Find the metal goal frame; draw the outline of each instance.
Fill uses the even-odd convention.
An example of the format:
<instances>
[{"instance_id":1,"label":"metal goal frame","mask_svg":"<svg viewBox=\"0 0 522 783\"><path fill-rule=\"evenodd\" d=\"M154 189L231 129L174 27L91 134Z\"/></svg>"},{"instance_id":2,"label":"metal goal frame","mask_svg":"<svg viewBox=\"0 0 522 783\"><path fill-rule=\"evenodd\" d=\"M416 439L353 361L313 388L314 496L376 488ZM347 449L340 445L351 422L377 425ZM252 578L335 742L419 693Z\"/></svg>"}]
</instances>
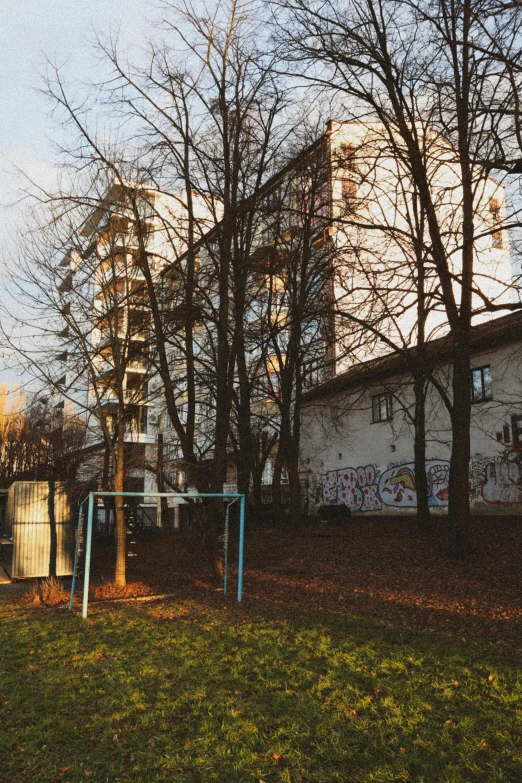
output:
<instances>
[{"instance_id":1,"label":"metal goal frame","mask_svg":"<svg viewBox=\"0 0 522 783\"><path fill-rule=\"evenodd\" d=\"M90 575L92 536L94 509L94 499L100 497L128 497L151 498L190 498L195 500L205 498L212 498L231 499L226 508L225 518L224 545L224 575L223 594L227 595L228 571L229 515L230 506L239 501L240 513L237 601L242 602L243 582L245 512L246 501L244 494L234 493L185 493L163 492L127 492L91 491L80 506L79 512L74 567L69 606L69 611L72 612L79 552L79 548L83 519L82 507L88 502L86 539L85 544L85 565L82 610L82 617L87 619L88 611Z\"/></svg>"}]
</instances>

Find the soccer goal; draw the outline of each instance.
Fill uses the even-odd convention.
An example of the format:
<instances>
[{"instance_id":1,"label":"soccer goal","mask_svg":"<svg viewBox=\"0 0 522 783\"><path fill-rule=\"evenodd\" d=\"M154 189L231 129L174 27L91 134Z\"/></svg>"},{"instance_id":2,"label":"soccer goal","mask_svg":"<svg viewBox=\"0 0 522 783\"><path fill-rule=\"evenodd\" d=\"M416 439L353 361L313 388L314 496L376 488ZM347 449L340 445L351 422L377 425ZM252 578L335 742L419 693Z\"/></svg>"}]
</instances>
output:
<instances>
[{"instance_id":1,"label":"soccer goal","mask_svg":"<svg viewBox=\"0 0 522 783\"><path fill-rule=\"evenodd\" d=\"M85 538L85 560L82 617L86 619L88 612L92 538L95 499L100 497L149 498L180 498L196 500L210 498L228 500L225 513L225 528L223 537L224 553L223 568L224 572L223 593L227 595L229 562L228 554L229 532L229 510L234 503L239 502L240 509L239 518L239 539L237 601L241 603L243 584L243 561L245 518L245 495L236 493L215 493L131 492L92 491L83 501L79 510L73 575L69 605L69 611L72 612L77 575L80 543L84 519L84 507L87 502L87 524Z\"/></svg>"}]
</instances>

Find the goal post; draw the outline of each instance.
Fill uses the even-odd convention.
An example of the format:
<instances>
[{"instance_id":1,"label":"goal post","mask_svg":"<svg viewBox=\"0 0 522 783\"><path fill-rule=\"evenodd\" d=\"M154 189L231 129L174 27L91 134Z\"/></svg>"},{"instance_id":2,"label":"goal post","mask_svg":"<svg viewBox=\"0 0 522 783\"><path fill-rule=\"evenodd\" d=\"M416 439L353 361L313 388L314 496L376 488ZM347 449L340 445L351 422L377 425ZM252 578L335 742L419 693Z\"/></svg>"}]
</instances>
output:
<instances>
[{"instance_id":1,"label":"goal post","mask_svg":"<svg viewBox=\"0 0 522 783\"><path fill-rule=\"evenodd\" d=\"M82 617L86 619L88 612L92 537L95 498L102 497L166 498L181 498L190 499L219 498L230 501L227 505L225 517L224 546L224 582L223 589L225 596L227 592L228 574L229 509L232 504L239 501L240 509L237 597L238 602L242 601L243 580L245 509L245 495L237 493L184 493L162 492L126 492L92 491L82 504L88 501L86 538L85 543L85 561ZM77 537L75 564L69 607L72 612L78 554L79 534ZM80 507L78 529L78 535L82 525L82 512Z\"/></svg>"}]
</instances>

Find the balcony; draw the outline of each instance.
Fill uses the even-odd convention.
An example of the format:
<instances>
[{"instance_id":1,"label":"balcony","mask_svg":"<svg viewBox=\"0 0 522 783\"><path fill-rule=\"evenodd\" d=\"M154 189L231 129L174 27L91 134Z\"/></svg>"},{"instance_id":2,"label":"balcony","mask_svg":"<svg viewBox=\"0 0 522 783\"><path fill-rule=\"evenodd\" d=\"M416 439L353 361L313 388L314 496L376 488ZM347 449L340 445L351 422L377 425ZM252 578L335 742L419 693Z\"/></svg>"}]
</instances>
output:
<instances>
[{"instance_id":1,"label":"balcony","mask_svg":"<svg viewBox=\"0 0 522 783\"><path fill-rule=\"evenodd\" d=\"M142 435L147 434L148 425L147 418L147 409L143 409L143 415L136 417L132 417L126 424L126 433L133 435Z\"/></svg>"},{"instance_id":2,"label":"balcony","mask_svg":"<svg viewBox=\"0 0 522 783\"><path fill-rule=\"evenodd\" d=\"M74 274L71 270L61 281L58 286L57 289L59 293L68 293L72 291L73 285L73 278Z\"/></svg>"},{"instance_id":3,"label":"balcony","mask_svg":"<svg viewBox=\"0 0 522 783\"><path fill-rule=\"evenodd\" d=\"M145 278L139 267L132 258L128 261L123 260L119 261L114 260L114 255L121 256L121 253L108 253L100 262L96 275L96 283L102 291L107 289L110 286L114 286L116 281L123 281L127 280L144 282Z\"/></svg>"},{"instance_id":4,"label":"balcony","mask_svg":"<svg viewBox=\"0 0 522 783\"><path fill-rule=\"evenodd\" d=\"M127 405L146 407L147 403L144 390L125 390L123 393L123 403ZM113 407L118 405L119 398L117 392L111 389L105 389L100 396L100 404L104 407Z\"/></svg>"},{"instance_id":5,"label":"balcony","mask_svg":"<svg viewBox=\"0 0 522 783\"><path fill-rule=\"evenodd\" d=\"M126 366L126 370L130 372L146 373L148 369L148 364L146 358L141 358L137 359L133 359L128 361Z\"/></svg>"}]
</instances>

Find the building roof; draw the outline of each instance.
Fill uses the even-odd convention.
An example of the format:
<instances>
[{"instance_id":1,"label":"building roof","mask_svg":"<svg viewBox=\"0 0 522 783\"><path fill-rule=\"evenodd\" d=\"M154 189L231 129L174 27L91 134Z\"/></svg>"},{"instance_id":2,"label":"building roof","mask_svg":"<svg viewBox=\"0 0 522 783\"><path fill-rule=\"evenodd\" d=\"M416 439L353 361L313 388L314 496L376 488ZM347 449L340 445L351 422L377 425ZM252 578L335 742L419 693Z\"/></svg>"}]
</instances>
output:
<instances>
[{"instance_id":1,"label":"building roof","mask_svg":"<svg viewBox=\"0 0 522 783\"><path fill-rule=\"evenodd\" d=\"M403 351L397 351L378 358L357 364L340 374L306 392L302 397L305 403L335 394L360 385L403 373L408 371L415 354L415 346ZM522 309L472 327L470 342L472 353L522 339ZM447 360L451 358L452 348L451 339L449 334L428 342L427 347L428 357L432 360Z\"/></svg>"}]
</instances>

